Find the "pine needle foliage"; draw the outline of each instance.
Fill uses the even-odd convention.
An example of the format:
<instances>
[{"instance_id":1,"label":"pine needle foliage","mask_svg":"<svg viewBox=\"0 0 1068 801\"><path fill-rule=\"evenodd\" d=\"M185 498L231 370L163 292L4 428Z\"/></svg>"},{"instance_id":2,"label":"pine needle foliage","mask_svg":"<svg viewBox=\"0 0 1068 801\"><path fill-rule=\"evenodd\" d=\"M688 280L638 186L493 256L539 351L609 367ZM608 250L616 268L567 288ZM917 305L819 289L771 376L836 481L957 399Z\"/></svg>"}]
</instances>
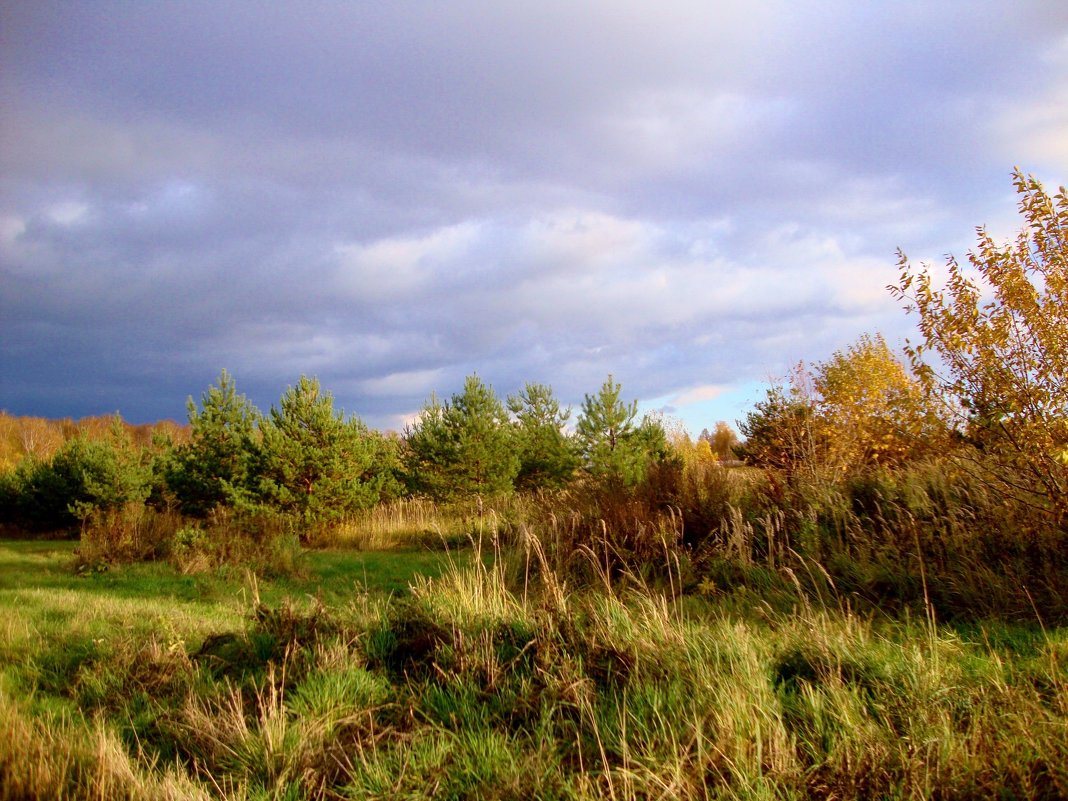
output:
<instances>
[{"instance_id":1,"label":"pine needle foliage","mask_svg":"<svg viewBox=\"0 0 1068 801\"><path fill-rule=\"evenodd\" d=\"M462 392L442 403L433 395L425 406L419 418L406 432L408 473L415 491L439 500L507 493L513 491L515 478L520 469L520 459L516 452L513 433L506 409L493 390L476 375L466 377Z\"/></svg>"},{"instance_id":2,"label":"pine needle foliage","mask_svg":"<svg viewBox=\"0 0 1068 801\"><path fill-rule=\"evenodd\" d=\"M622 386L609 375L597 394L585 396L576 428L576 434L586 470L591 477L607 485L632 488L643 480L650 462L665 455L667 450L666 436L660 423L648 417L637 422L637 400L627 403L622 400Z\"/></svg>"},{"instance_id":3,"label":"pine needle foliage","mask_svg":"<svg viewBox=\"0 0 1068 801\"><path fill-rule=\"evenodd\" d=\"M520 458L520 469L516 479L517 489L561 488L570 481L578 466L578 457L574 442L564 431L571 414L570 408L563 409L548 385L529 382L520 392L508 399L508 408L514 416L515 442Z\"/></svg>"},{"instance_id":4,"label":"pine needle foliage","mask_svg":"<svg viewBox=\"0 0 1068 801\"><path fill-rule=\"evenodd\" d=\"M332 394L321 391L318 379L302 376L296 385L289 387L261 425L261 440L257 454L258 497L269 507L285 514L295 515L307 525L336 520L353 512L368 508L377 502L382 479L371 470L375 460L376 441L361 421L334 409Z\"/></svg>"},{"instance_id":5,"label":"pine needle foliage","mask_svg":"<svg viewBox=\"0 0 1068 801\"><path fill-rule=\"evenodd\" d=\"M190 441L176 448L163 468L166 483L182 513L196 517L205 517L218 506L230 506L248 489L251 478L252 460L258 441L258 429L262 416L245 396L238 394L234 380L225 369L220 372L217 384L211 386L202 394L199 409L191 396L187 401Z\"/></svg>"}]
</instances>

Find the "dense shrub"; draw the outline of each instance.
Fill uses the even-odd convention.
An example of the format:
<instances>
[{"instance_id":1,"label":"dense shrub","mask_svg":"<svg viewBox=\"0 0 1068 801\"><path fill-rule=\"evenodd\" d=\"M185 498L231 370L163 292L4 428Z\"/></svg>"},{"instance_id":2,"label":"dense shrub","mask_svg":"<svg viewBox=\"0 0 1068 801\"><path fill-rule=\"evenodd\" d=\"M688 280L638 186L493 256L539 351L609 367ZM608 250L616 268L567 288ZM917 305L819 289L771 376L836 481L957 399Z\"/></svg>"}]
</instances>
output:
<instances>
[{"instance_id":1,"label":"dense shrub","mask_svg":"<svg viewBox=\"0 0 1068 801\"><path fill-rule=\"evenodd\" d=\"M141 451L133 446L126 432L116 419L107 439L91 439L82 433L69 440L46 461L31 457L22 461L0 484L0 508L7 521L34 531L47 531L73 528L93 514L121 509L129 504L141 504L149 495L151 474L143 463Z\"/></svg>"}]
</instances>

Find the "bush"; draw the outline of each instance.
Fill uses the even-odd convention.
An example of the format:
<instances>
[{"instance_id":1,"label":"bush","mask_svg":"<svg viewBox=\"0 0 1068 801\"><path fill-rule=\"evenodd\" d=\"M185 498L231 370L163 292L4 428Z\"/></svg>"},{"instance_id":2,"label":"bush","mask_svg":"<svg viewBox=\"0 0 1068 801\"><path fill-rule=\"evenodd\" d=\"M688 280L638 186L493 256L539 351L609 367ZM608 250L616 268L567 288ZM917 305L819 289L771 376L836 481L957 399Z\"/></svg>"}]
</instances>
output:
<instances>
[{"instance_id":1,"label":"bush","mask_svg":"<svg viewBox=\"0 0 1068 801\"><path fill-rule=\"evenodd\" d=\"M30 457L20 463L14 472L5 478L0 488L0 507L7 522L35 531L51 531L74 528L94 514L110 512L143 503L150 491L150 473L117 419L107 440L92 440L81 434L69 440L47 462Z\"/></svg>"},{"instance_id":2,"label":"bush","mask_svg":"<svg viewBox=\"0 0 1068 801\"><path fill-rule=\"evenodd\" d=\"M251 572L264 577L302 576L305 571L302 554L301 538L293 521L282 516L263 513L259 514L236 512L219 508L205 520L191 524L187 521L175 529L168 541L167 555L171 563L182 573L193 574L211 571L227 571L236 569Z\"/></svg>"},{"instance_id":3,"label":"bush","mask_svg":"<svg viewBox=\"0 0 1068 801\"><path fill-rule=\"evenodd\" d=\"M181 518L172 512L154 509L142 503L129 503L121 507L92 510L81 522L81 533L77 564L79 571L105 563L153 560L164 557L170 550L174 533L181 523Z\"/></svg>"}]
</instances>

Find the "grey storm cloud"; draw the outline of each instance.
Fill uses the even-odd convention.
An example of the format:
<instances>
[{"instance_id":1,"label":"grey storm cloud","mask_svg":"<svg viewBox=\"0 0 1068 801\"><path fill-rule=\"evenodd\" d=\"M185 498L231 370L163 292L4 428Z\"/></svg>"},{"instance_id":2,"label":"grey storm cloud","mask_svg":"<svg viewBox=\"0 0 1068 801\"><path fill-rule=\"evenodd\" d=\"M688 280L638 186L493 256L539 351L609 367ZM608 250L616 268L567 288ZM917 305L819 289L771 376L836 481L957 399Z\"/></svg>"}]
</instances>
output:
<instances>
[{"instance_id":1,"label":"grey storm cloud","mask_svg":"<svg viewBox=\"0 0 1068 801\"><path fill-rule=\"evenodd\" d=\"M551 383L565 402L577 403L612 371L632 396L677 413L695 428L737 415L742 392L800 359L821 359L870 330L900 340L911 325L887 294L898 246L924 260L967 249L974 224L1014 225L1008 173L1016 163L1052 185L1064 182L1068 161L1068 9L1053 3L680 2L540 3L5 3L0 12L0 406L16 413L73 416L119 410L133 420L183 416L186 395L198 395L224 366L262 408L302 374L316 374L346 409L381 427L400 427L433 391L448 394L475 370L504 394L531 380Z\"/></svg>"}]
</instances>

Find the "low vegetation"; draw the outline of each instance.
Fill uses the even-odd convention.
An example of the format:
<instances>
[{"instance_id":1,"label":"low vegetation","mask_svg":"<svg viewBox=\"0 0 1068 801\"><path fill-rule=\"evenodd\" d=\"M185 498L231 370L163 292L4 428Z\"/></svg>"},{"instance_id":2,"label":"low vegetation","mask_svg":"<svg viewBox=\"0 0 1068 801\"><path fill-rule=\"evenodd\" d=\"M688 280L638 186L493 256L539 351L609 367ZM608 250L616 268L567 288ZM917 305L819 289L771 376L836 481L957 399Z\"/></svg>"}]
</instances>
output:
<instances>
[{"instance_id":1,"label":"low vegetation","mask_svg":"<svg viewBox=\"0 0 1068 801\"><path fill-rule=\"evenodd\" d=\"M0 418L0 526L23 541L0 542L0 798L672 798L1068 798L1068 257L1068 199L1017 173L1025 229L1015 243L999 248L983 233L966 269L951 261L945 291L903 257L894 295L919 316L920 338L900 361L880 335L870 335L770 387L734 432L724 422L694 441L656 415L641 419L611 375L571 418L546 385L532 384L503 401L475 375L450 399L431 398L419 419L401 435L376 433L339 409L314 378L302 377L266 415L251 405L226 372L189 409L188 425L135 428L117 419L81 423Z\"/></svg>"},{"instance_id":2,"label":"low vegetation","mask_svg":"<svg viewBox=\"0 0 1068 801\"><path fill-rule=\"evenodd\" d=\"M763 588L722 575L682 598L673 580L657 590L632 573L610 578L592 552L587 557L595 585L574 590L543 560L541 543L528 539L521 548L488 564L449 562L438 578L417 578L403 595L387 596L375 588L375 572L354 589L350 575L305 579L321 596L295 600L297 585L246 584L213 576L194 592L184 579L135 566L77 579L43 546L0 547L7 578L0 592L5 624L0 682L0 768L6 778L0 797L215 798L712 798L977 797L1058 798L1068 792L1068 642L1063 631L1001 622L947 626L922 618L859 614L829 581L819 604L797 585L765 575Z\"/></svg>"}]
</instances>

